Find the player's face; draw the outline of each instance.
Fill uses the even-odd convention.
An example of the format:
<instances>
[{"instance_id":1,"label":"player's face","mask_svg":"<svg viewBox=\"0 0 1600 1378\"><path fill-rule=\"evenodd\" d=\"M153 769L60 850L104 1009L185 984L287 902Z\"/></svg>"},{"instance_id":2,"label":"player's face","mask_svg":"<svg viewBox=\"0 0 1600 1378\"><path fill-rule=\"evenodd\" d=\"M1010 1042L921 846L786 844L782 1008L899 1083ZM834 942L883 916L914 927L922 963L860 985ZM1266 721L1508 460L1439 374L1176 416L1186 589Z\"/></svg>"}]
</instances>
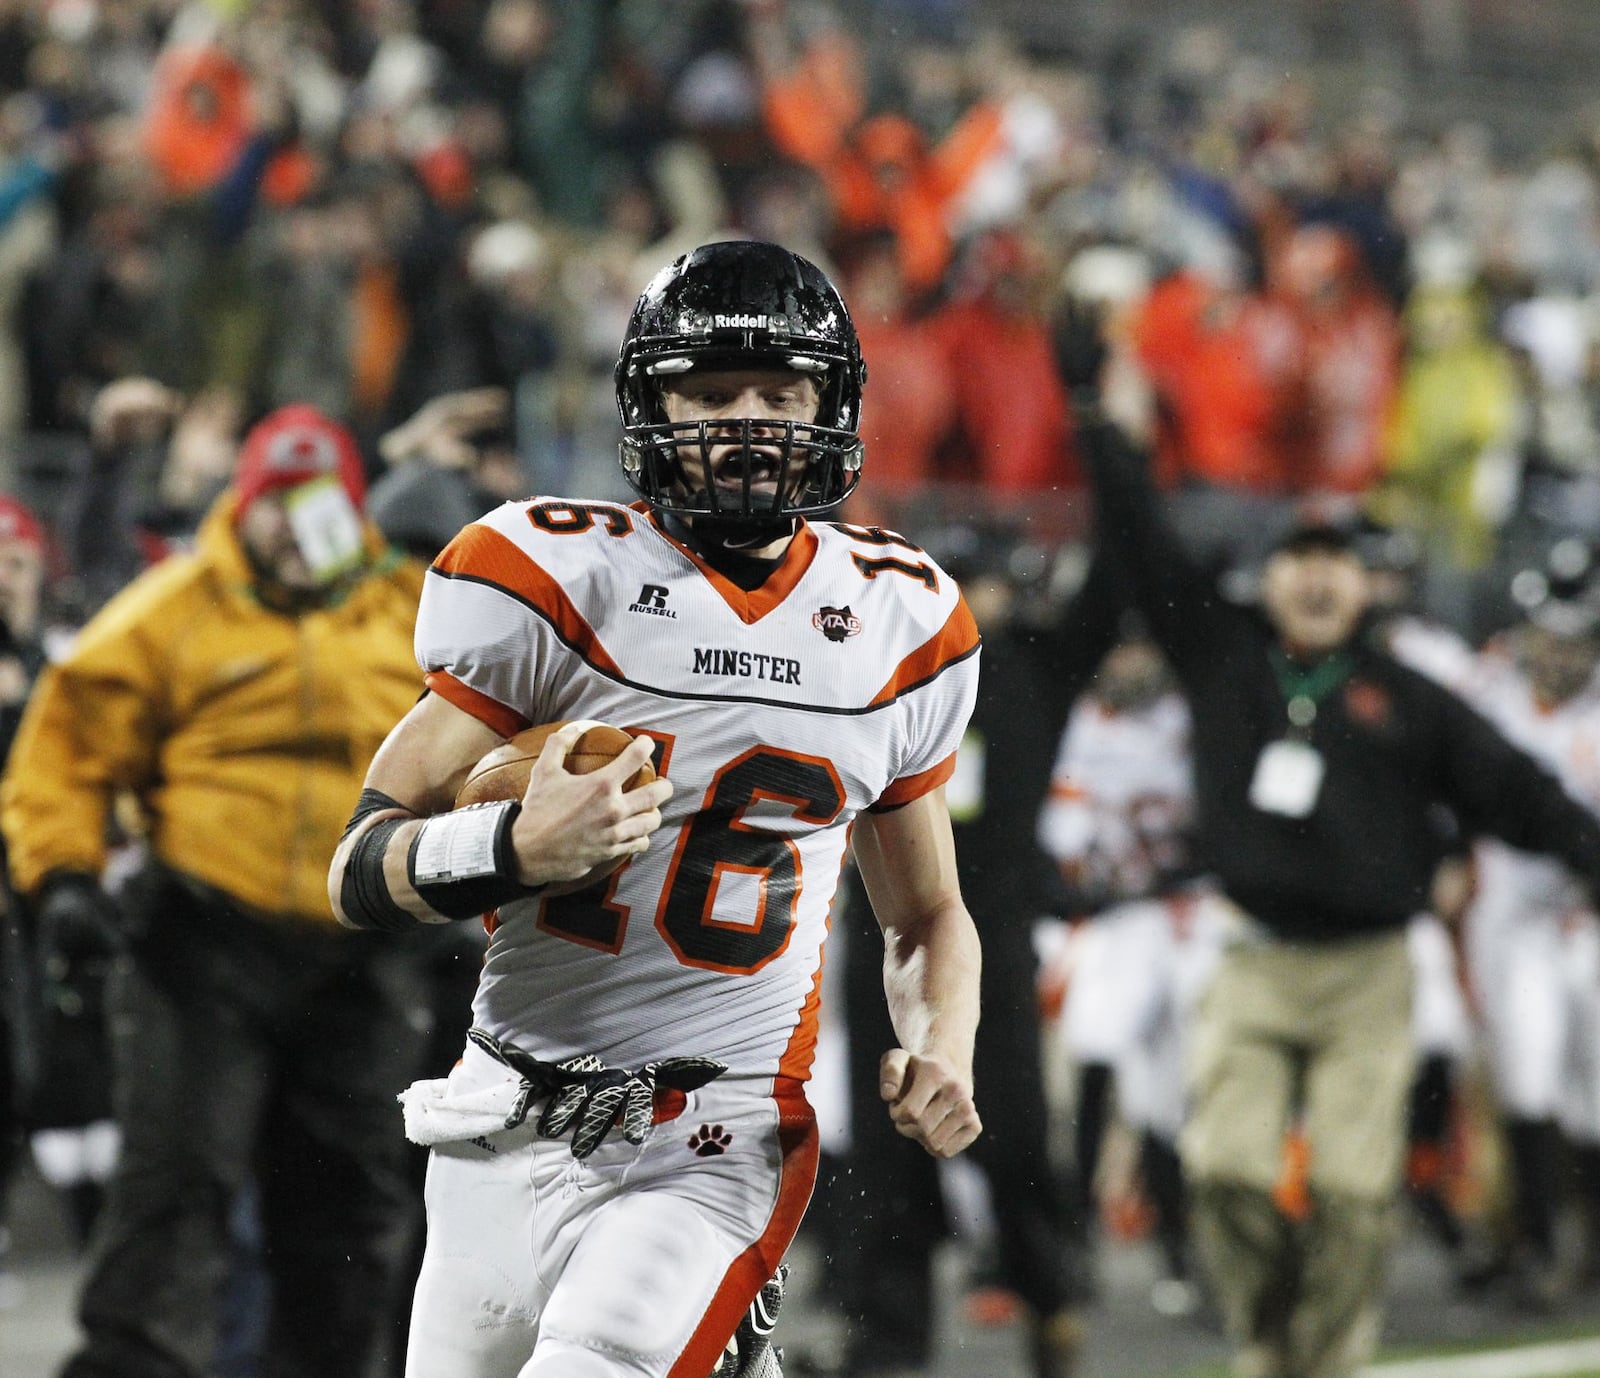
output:
<instances>
[{"instance_id":1,"label":"player's face","mask_svg":"<svg viewBox=\"0 0 1600 1378\"><path fill-rule=\"evenodd\" d=\"M1267 560L1260 593L1263 608L1285 645L1296 654L1315 656L1334 650L1350 638L1368 606L1370 594L1366 571L1358 558L1348 551L1314 548L1278 552Z\"/></svg>"},{"instance_id":2,"label":"player's face","mask_svg":"<svg viewBox=\"0 0 1600 1378\"><path fill-rule=\"evenodd\" d=\"M806 465L803 452L793 453L784 465L785 423L814 423L820 401L816 383L805 374L778 369L696 371L676 377L663 388L662 404L670 423L707 422L707 446L680 446L678 452L687 495L707 492L713 483L717 486L720 507L738 511L743 501L746 459L741 439L743 421L750 420L749 478L751 502L757 509L772 504L780 484L791 494L803 480Z\"/></svg>"}]
</instances>

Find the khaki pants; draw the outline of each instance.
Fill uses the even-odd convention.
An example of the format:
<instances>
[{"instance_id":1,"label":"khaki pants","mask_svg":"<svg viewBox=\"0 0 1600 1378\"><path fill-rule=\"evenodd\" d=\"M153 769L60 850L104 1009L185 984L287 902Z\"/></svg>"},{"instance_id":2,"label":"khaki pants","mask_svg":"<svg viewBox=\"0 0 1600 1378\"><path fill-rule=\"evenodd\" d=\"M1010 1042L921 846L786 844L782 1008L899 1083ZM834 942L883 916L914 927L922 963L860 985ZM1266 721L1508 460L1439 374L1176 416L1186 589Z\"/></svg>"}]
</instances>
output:
<instances>
[{"instance_id":1,"label":"khaki pants","mask_svg":"<svg viewBox=\"0 0 1600 1378\"><path fill-rule=\"evenodd\" d=\"M1181 1144L1186 1173L1192 1183L1195 1238L1238 1351L1235 1371L1243 1378L1348 1378L1370 1354L1377 1332L1378 1302L1405 1146L1405 1108L1414 1062L1410 1027L1411 967L1404 932L1319 945L1244 940L1229 948L1198 1013L1190 1070L1192 1106ZM1284 1134L1298 1116L1309 1145L1310 1215L1292 1222L1279 1213L1270 1195L1282 1171Z\"/></svg>"}]
</instances>

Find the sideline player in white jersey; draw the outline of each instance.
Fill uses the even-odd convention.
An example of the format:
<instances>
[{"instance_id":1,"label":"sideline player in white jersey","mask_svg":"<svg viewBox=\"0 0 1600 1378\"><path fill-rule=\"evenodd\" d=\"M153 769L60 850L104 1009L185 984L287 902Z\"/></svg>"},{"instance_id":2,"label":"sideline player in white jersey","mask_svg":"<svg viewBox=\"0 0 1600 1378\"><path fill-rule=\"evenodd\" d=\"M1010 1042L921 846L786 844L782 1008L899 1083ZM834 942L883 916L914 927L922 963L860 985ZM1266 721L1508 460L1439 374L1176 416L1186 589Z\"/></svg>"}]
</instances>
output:
<instances>
[{"instance_id":1,"label":"sideline player in white jersey","mask_svg":"<svg viewBox=\"0 0 1600 1378\"><path fill-rule=\"evenodd\" d=\"M1490 1068L1509 1147L1517 1237L1511 1263L1524 1300L1538 1306L1557 1301L1571 1279L1559 1250L1560 1162L1568 1158L1593 1231L1600 1218L1600 924L1583 888L1560 863L1483 838L1475 846L1478 887L1466 921L1468 965L1483 1020ZM1575 589L1533 596L1527 620L1480 656L1482 673L1469 689L1471 699L1511 741L1548 766L1574 798L1600 812L1600 611L1591 592ZM1549 589L1541 574L1533 582Z\"/></svg>"},{"instance_id":2,"label":"sideline player in white jersey","mask_svg":"<svg viewBox=\"0 0 1600 1378\"><path fill-rule=\"evenodd\" d=\"M1060 1031L1066 1052L1079 1069L1077 1158L1087 1209L1094 1205L1090 1188L1106 1126L1111 1082L1122 1121L1139 1136L1141 1173L1155 1209L1163 1272L1151 1295L1156 1308L1171 1315L1193 1312L1199 1295L1190 1279L1185 1211L1176 1145L1185 1109L1184 1046L1189 1020L1219 957L1226 920L1201 888L1190 884L1189 834L1194 810L1188 704L1173 687L1158 648L1140 636L1123 640L1107 657L1091 690L1075 704L1058 750L1051 794L1039 818L1038 841L1094 916L1076 927L1064 956L1070 966Z\"/></svg>"},{"instance_id":3,"label":"sideline player in white jersey","mask_svg":"<svg viewBox=\"0 0 1600 1378\"><path fill-rule=\"evenodd\" d=\"M408 1134L429 1145L428 1234L408 1351L409 1378L687 1378L777 1371L759 1342L723 1365L723 1351L793 1239L815 1178L818 1134L804 1088L815 1045L822 952L835 885L850 839L885 935L885 989L899 1045L882 1057L879 1087L898 1130L942 1158L962 1151L980 1132L970 1081L980 958L975 930L959 894L944 789L976 692L978 632L955 586L923 552L890 533L820 521L855 487L863 453L856 431L865 369L844 301L816 266L773 244L709 244L676 260L645 288L627 328L616 371L624 472L645 499L630 506L558 499L507 504L462 531L429 571L416 643L430 691L385 740L329 879L346 923L388 929L490 913L491 934L464 1058L446 1082L416 1085L405 1099ZM582 728L557 731L536 764L522 801L451 811L457 787L478 759L521 727L558 720L601 720L639 734L612 764L580 778L561 764ZM663 778L627 791L622 786L653 754ZM622 861L610 878L574 889L591 870Z\"/></svg>"}]
</instances>

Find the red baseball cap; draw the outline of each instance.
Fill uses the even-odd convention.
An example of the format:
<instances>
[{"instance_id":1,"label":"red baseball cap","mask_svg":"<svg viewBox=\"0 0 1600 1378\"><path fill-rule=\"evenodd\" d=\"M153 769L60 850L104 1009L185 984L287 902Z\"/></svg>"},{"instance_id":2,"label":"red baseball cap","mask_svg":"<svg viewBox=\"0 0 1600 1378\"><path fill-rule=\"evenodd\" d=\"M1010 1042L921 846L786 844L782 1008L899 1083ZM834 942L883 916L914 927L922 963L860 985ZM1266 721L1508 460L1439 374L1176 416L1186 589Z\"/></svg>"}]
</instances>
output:
<instances>
[{"instance_id":1,"label":"red baseball cap","mask_svg":"<svg viewBox=\"0 0 1600 1378\"><path fill-rule=\"evenodd\" d=\"M47 544L45 531L35 514L24 504L10 496L0 495L0 540L17 541L34 547L42 552Z\"/></svg>"},{"instance_id":2,"label":"red baseball cap","mask_svg":"<svg viewBox=\"0 0 1600 1378\"><path fill-rule=\"evenodd\" d=\"M349 430L311 405L295 404L275 410L251 429L242 442L233 483L241 514L257 497L331 474L339 480L358 512L364 510L366 493L365 469L357 444Z\"/></svg>"}]
</instances>

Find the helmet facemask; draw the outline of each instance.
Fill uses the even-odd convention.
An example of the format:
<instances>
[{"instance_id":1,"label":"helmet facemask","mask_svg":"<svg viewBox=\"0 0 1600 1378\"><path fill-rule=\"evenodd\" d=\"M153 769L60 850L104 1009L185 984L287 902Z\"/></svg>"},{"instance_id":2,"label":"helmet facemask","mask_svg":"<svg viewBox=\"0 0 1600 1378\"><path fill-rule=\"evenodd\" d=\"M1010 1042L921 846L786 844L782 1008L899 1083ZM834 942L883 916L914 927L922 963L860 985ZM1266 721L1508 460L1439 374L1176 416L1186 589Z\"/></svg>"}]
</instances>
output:
<instances>
[{"instance_id":1,"label":"helmet facemask","mask_svg":"<svg viewBox=\"0 0 1600 1378\"><path fill-rule=\"evenodd\" d=\"M726 419L665 420L627 427L621 449L621 463L632 484L658 509L713 522L787 523L790 518L825 515L847 498L859 477L863 446L854 432L806 421L734 416ZM664 418L665 406L657 399L656 408Z\"/></svg>"}]
</instances>

